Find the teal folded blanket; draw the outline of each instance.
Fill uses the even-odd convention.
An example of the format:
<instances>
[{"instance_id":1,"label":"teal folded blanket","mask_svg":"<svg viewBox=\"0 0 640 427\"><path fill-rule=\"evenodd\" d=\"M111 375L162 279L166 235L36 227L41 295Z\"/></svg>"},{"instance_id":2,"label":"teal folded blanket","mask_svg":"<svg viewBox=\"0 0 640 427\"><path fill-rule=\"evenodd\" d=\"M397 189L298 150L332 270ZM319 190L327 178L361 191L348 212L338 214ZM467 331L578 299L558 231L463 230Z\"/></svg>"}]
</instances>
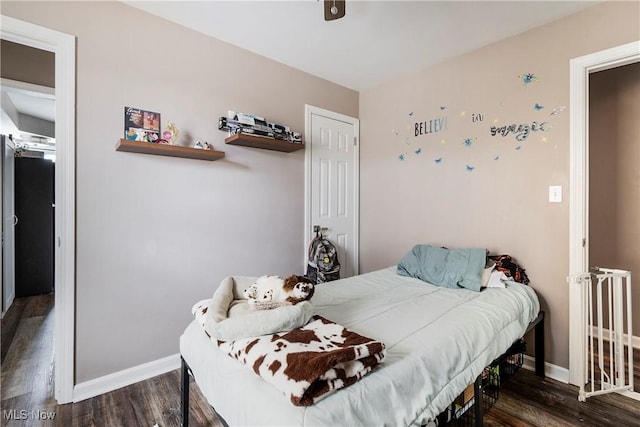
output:
<instances>
[{"instance_id":1,"label":"teal folded blanket","mask_svg":"<svg viewBox=\"0 0 640 427\"><path fill-rule=\"evenodd\" d=\"M480 291L483 270L485 266L487 251L483 248L470 248L448 249L426 245L415 245L400 261L397 267L397 274L405 276L414 277L434 285L450 288L464 288L475 291Z\"/></svg>"}]
</instances>

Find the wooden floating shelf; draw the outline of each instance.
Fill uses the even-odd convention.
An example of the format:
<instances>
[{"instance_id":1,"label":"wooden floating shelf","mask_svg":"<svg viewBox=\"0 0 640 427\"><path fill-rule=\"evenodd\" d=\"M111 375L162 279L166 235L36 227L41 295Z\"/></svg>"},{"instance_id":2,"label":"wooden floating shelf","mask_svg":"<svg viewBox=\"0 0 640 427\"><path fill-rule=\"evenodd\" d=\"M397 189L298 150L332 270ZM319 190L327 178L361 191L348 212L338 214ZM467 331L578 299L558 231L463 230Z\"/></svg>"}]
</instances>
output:
<instances>
[{"instance_id":1,"label":"wooden floating shelf","mask_svg":"<svg viewBox=\"0 0 640 427\"><path fill-rule=\"evenodd\" d=\"M116 145L116 151L139 153L157 155L195 159L212 161L224 158L225 152L207 149L199 149L174 145L153 143L123 139L120 139Z\"/></svg>"},{"instance_id":2,"label":"wooden floating shelf","mask_svg":"<svg viewBox=\"0 0 640 427\"><path fill-rule=\"evenodd\" d=\"M304 149L305 145L302 143L296 143L259 136L251 135L249 134L237 133L230 136L225 139L225 143L231 145L243 146L264 149L290 153Z\"/></svg>"}]
</instances>

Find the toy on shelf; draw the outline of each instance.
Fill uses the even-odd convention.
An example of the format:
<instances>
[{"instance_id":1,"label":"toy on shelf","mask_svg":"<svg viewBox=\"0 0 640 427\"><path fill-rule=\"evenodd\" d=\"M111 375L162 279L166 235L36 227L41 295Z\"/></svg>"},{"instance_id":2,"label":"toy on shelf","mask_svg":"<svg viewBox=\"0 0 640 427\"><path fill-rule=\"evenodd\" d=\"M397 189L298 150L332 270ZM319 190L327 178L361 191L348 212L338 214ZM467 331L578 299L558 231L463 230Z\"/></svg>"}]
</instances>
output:
<instances>
[{"instance_id":1,"label":"toy on shelf","mask_svg":"<svg viewBox=\"0 0 640 427\"><path fill-rule=\"evenodd\" d=\"M214 148L207 142L202 142L198 140L195 141L193 148L198 149L211 150Z\"/></svg>"},{"instance_id":2,"label":"toy on shelf","mask_svg":"<svg viewBox=\"0 0 640 427\"><path fill-rule=\"evenodd\" d=\"M169 144L173 145L177 139L180 131L174 124L170 122L162 133L162 138L158 140L159 143L164 144Z\"/></svg>"},{"instance_id":3,"label":"toy on shelf","mask_svg":"<svg viewBox=\"0 0 640 427\"><path fill-rule=\"evenodd\" d=\"M272 123L259 116L233 111L228 111L228 117L219 117L218 130L228 130L230 135L241 133L248 134L300 144L302 143L302 137L300 133L291 131L288 126Z\"/></svg>"}]
</instances>

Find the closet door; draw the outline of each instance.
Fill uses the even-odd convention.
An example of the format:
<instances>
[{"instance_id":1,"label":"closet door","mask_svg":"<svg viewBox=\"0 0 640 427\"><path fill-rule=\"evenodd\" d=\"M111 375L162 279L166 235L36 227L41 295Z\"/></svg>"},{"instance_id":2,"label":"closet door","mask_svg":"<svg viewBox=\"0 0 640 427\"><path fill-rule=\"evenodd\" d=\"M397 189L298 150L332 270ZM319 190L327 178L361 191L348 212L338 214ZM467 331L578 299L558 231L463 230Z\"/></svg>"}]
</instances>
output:
<instances>
[{"instance_id":1,"label":"closet door","mask_svg":"<svg viewBox=\"0 0 640 427\"><path fill-rule=\"evenodd\" d=\"M54 163L48 160L36 158L18 157L15 161L15 207L17 222L15 229L15 260L16 296L22 297L49 293L53 291L54 273L54 259L53 244L54 222L53 206L54 202Z\"/></svg>"}]
</instances>

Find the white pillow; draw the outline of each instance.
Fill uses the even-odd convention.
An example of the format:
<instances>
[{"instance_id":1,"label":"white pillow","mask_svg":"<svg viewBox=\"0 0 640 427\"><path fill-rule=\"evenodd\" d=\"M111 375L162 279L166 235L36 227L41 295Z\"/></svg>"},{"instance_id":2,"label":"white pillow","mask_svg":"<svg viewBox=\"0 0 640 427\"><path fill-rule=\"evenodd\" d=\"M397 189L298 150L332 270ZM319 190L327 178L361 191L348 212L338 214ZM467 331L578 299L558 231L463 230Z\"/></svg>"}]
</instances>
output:
<instances>
[{"instance_id":1,"label":"white pillow","mask_svg":"<svg viewBox=\"0 0 640 427\"><path fill-rule=\"evenodd\" d=\"M496 264L492 261L490 261L490 265L486 265L483 271L481 281L481 287L487 287L489 280L494 269Z\"/></svg>"},{"instance_id":2,"label":"white pillow","mask_svg":"<svg viewBox=\"0 0 640 427\"><path fill-rule=\"evenodd\" d=\"M489 280L486 287L489 288L506 288L505 284L504 282L510 279L502 272L500 271L495 271L491 273Z\"/></svg>"}]
</instances>

